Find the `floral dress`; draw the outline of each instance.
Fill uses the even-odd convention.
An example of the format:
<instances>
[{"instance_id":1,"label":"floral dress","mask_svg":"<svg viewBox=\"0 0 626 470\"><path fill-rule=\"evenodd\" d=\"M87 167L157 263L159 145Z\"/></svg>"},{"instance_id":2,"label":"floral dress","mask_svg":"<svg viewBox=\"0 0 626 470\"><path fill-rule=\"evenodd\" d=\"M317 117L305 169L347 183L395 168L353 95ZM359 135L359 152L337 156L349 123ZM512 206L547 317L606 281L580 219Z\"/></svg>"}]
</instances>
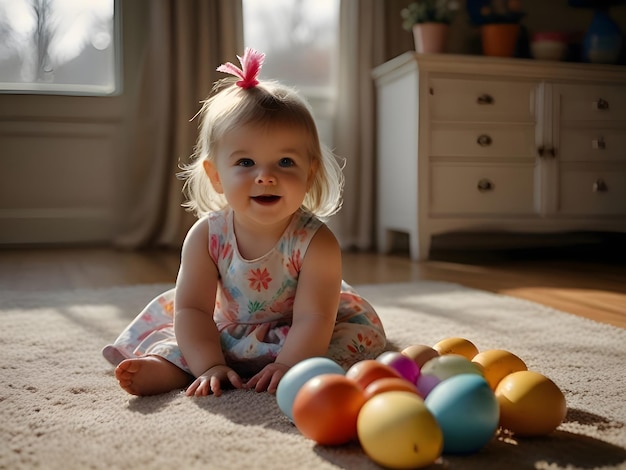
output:
<instances>
[{"instance_id":1,"label":"floral dress","mask_svg":"<svg viewBox=\"0 0 626 470\"><path fill-rule=\"evenodd\" d=\"M214 319L220 333L220 340L227 364L243 375L252 375L275 360L282 347L290 329L299 274L305 254L310 242L322 223L317 217L303 210L298 211L273 249L258 259L246 260L239 254L234 236L232 211L228 208L208 215L206 220L209 225L209 252L219 271L219 278L214 314ZM173 326L173 314L174 288L153 299L112 344L103 349L103 356L114 365L125 359L151 354L161 356L186 371L190 371L176 343ZM342 282L340 300L334 331L327 355L345 368L363 359L375 357L383 351L386 343L385 332L378 316L371 305L346 283Z\"/></svg>"}]
</instances>

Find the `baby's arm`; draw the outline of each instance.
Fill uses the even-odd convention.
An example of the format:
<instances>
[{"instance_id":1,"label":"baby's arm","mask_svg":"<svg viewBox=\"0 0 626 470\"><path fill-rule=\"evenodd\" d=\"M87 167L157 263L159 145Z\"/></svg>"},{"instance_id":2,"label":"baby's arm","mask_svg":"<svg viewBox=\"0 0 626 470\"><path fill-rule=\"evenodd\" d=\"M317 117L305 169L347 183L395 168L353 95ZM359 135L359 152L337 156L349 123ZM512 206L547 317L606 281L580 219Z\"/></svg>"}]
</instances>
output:
<instances>
[{"instance_id":1,"label":"baby's arm","mask_svg":"<svg viewBox=\"0 0 626 470\"><path fill-rule=\"evenodd\" d=\"M263 370L248 381L248 386L253 387L258 391L267 390L274 393L281 378L290 367L307 358L326 355L334 329L339 303L342 276L341 253L339 246L333 234L326 226L321 226L312 240L307 251L299 277L297 291L293 308L293 322L281 351L273 364L266 366Z\"/></svg>"},{"instance_id":2,"label":"baby's arm","mask_svg":"<svg viewBox=\"0 0 626 470\"><path fill-rule=\"evenodd\" d=\"M220 342L219 334L213 318L218 279L217 267L209 255L208 222L203 218L191 228L183 244L180 267L176 284L175 311L174 327L178 344L192 374L197 378L187 390L187 395L207 395L212 392L216 395L221 395L221 382L228 381L237 388L242 387L242 382L238 374L226 365Z\"/></svg>"}]
</instances>

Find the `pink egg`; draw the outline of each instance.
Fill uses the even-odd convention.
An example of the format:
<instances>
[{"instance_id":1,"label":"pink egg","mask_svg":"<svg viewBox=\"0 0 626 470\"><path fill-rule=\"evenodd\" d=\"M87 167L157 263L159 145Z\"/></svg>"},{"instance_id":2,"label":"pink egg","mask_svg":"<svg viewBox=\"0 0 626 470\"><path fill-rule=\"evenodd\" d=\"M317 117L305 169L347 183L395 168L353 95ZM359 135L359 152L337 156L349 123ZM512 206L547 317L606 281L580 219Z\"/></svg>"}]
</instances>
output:
<instances>
[{"instance_id":1,"label":"pink egg","mask_svg":"<svg viewBox=\"0 0 626 470\"><path fill-rule=\"evenodd\" d=\"M415 385L420 374L420 368L412 359L399 352L393 351L386 351L376 358L378 361L390 367L395 370L404 378Z\"/></svg>"}]
</instances>

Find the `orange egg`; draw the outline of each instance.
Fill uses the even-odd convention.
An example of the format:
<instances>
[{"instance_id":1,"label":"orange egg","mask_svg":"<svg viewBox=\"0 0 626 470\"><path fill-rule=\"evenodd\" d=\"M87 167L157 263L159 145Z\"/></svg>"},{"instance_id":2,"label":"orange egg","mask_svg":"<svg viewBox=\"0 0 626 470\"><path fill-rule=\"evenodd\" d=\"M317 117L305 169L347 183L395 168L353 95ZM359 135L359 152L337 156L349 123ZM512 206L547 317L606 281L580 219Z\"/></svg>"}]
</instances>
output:
<instances>
[{"instance_id":1,"label":"orange egg","mask_svg":"<svg viewBox=\"0 0 626 470\"><path fill-rule=\"evenodd\" d=\"M472 362L481 366L483 371L484 376L492 390L495 390L498 384L503 378L512 373L520 371L527 370L527 366L519 357L512 353L505 350L494 349L481 352L472 359Z\"/></svg>"},{"instance_id":2,"label":"orange egg","mask_svg":"<svg viewBox=\"0 0 626 470\"><path fill-rule=\"evenodd\" d=\"M439 355L437 351L429 346L418 344L412 345L402 350L401 353L406 356L411 358L420 367L424 365L429 360Z\"/></svg>"},{"instance_id":3,"label":"orange egg","mask_svg":"<svg viewBox=\"0 0 626 470\"><path fill-rule=\"evenodd\" d=\"M470 341L464 338L452 337L441 340L432 347L441 355L454 354L463 356L470 360L479 352L477 347Z\"/></svg>"},{"instance_id":4,"label":"orange egg","mask_svg":"<svg viewBox=\"0 0 626 470\"><path fill-rule=\"evenodd\" d=\"M360 409L365 402L363 391L354 381L338 374L322 374L311 379L302 386L296 395L293 406L293 416L294 424L303 435L321 445L341 445L357 438L357 420Z\"/></svg>"},{"instance_id":5,"label":"orange egg","mask_svg":"<svg viewBox=\"0 0 626 470\"><path fill-rule=\"evenodd\" d=\"M376 360L370 359L360 361L351 366L346 372L345 376L350 379L354 380L363 390L371 383L375 380L382 378L389 377L401 378L400 374L392 368Z\"/></svg>"},{"instance_id":6,"label":"orange egg","mask_svg":"<svg viewBox=\"0 0 626 470\"><path fill-rule=\"evenodd\" d=\"M365 399L367 400L378 394L389 391L405 391L419 394L416 386L405 379L392 377L387 377L385 378L378 379L372 382L365 388L364 393Z\"/></svg>"}]
</instances>

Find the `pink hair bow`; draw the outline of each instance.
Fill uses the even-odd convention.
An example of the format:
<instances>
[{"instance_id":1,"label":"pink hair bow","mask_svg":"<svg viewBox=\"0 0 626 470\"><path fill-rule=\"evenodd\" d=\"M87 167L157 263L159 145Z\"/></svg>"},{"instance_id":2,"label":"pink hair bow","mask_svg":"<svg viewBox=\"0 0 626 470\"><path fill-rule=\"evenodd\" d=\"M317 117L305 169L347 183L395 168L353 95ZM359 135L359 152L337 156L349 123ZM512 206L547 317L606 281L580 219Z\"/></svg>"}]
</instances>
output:
<instances>
[{"instance_id":1,"label":"pink hair bow","mask_svg":"<svg viewBox=\"0 0 626 470\"><path fill-rule=\"evenodd\" d=\"M259 82L257 78L260 72L265 56L266 55L251 48L246 48L243 57L237 57L242 66L242 70L230 62L220 65L216 70L220 72L228 73L240 78L240 80L236 82L236 85L244 89L254 88Z\"/></svg>"}]
</instances>

